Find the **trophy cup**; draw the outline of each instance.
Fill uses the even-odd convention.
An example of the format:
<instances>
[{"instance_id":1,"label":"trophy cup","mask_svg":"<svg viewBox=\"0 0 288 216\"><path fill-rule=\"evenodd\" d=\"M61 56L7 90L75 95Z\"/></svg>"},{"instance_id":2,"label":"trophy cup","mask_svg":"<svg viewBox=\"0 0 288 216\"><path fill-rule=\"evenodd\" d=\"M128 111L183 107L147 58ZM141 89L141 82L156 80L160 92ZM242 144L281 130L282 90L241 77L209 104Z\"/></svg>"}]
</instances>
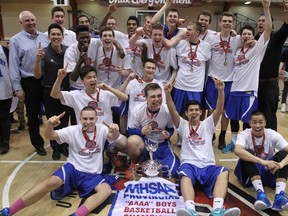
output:
<instances>
[{"instance_id":1,"label":"trophy cup","mask_svg":"<svg viewBox=\"0 0 288 216\"><path fill-rule=\"evenodd\" d=\"M136 172L140 170L145 174L150 177L154 177L158 175L162 170L164 167L166 171L167 169L168 174L167 175L170 179L171 175L168 165L163 165L158 161L153 159L153 152L155 152L158 148L158 142L149 138L145 140L145 147L148 152L149 150L149 155L150 159L142 162L140 164L136 164Z\"/></svg>"}]
</instances>

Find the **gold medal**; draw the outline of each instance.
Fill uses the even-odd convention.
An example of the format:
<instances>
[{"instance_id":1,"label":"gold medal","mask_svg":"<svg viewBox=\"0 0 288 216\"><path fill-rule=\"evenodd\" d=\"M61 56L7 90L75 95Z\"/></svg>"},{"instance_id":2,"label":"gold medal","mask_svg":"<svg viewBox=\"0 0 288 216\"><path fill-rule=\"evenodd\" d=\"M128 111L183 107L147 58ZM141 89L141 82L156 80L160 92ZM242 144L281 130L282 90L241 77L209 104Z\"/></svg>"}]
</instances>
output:
<instances>
[{"instance_id":1,"label":"gold medal","mask_svg":"<svg viewBox=\"0 0 288 216\"><path fill-rule=\"evenodd\" d=\"M222 65L227 66L227 62L223 62L225 63Z\"/></svg>"}]
</instances>

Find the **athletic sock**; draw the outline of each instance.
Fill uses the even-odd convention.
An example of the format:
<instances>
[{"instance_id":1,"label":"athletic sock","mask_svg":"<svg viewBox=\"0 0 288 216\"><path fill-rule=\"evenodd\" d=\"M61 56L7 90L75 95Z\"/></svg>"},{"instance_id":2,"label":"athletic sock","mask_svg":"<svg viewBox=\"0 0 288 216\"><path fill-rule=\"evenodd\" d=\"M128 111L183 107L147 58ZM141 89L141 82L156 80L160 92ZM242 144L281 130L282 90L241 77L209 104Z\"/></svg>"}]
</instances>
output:
<instances>
[{"instance_id":1,"label":"athletic sock","mask_svg":"<svg viewBox=\"0 0 288 216\"><path fill-rule=\"evenodd\" d=\"M252 182L254 189L255 187L256 192L257 191L260 189L262 191L264 191L263 185L261 180L255 180Z\"/></svg>"},{"instance_id":2,"label":"athletic sock","mask_svg":"<svg viewBox=\"0 0 288 216\"><path fill-rule=\"evenodd\" d=\"M185 203L185 205L186 209L190 209L195 211L195 202L192 200L187 200Z\"/></svg>"},{"instance_id":3,"label":"athletic sock","mask_svg":"<svg viewBox=\"0 0 288 216\"><path fill-rule=\"evenodd\" d=\"M222 208L223 207L224 199L220 197L217 197L213 199L213 210L217 209L218 208Z\"/></svg>"},{"instance_id":4,"label":"athletic sock","mask_svg":"<svg viewBox=\"0 0 288 216\"><path fill-rule=\"evenodd\" d=\"M285 191L286 186L286 182L276 182L276 189L275 193L278 194L282 191Z\"/></svg>"},{"instance_id":5,"label":"athletic sock","mask_svg":"<svg viewBox=\"0 0 288 216\"><path fill-rule=\"evenodd\" d=\"M26 207L26 205L20 197L19 199L18 199L10 206L9 210L9 214L12 215L13 215Z\"/></svg>"},{"instance_id":6,"label":"athletic sock","mask_svg":"<svg viewBox=\"0 0 288 216\"><path fill-rule=\"evenodd\" d=\"M89 210L88 209L85 205L81 205L75 212L76 215L79 216L85 216L89 214Z\"/></svg>"}]
</instances>

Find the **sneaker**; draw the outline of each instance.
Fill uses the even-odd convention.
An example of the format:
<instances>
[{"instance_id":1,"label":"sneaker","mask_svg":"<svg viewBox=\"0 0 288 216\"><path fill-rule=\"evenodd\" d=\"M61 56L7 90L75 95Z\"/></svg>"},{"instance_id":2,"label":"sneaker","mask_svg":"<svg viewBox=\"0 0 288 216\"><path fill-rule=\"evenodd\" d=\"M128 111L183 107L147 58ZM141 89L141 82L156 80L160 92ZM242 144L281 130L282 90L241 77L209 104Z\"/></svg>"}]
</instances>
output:
<instances>
[{"instance_id":1,"label":"sneaker","mask_svg":"<svg viewBox=\"0 0 288 216\"><path fill-rule=\"evenodd\" d=\"M213 210L210 214L210 216L239 216L241 213L240 209L236 207L234 207L232 208L227 209L221 208L217 208Z\"/></svg>"},{"instance_id":2,"label":"sneaker","mask_svg":"<svg viewBox=\"0 0 288 216\"><path fill-rule=\"evenodd\" d=\"M222 153L227 154L233 152L235 147L235 144L232 140L226 147L222 149Z\"/></svg>"},{"instance_id":3,"label":"sneaker","mask_svg":"<svg viewBox=\"0 0 288 216\"><path fill-rule=\"evenodd\" d=\"M10 209L9 208L5 208L0 211L0 216L9 216Z\"/></svg>"},{"instance_id":4,"label":"sneaker","mask_svg":"<svg viewBox=\"0 0 288 216\"><path fill-rule=\"evenodd\" d=\"M218 140L218 148L219 150L223 150L226 146L225 140L225 136L224 136L220 134Z\"/></svg>"},{"instance_id":5,"label":"sneaker","mask_svg":"<svg viewBox=\"0 0 288 216\"><path fill-rule=\"evenodd\" d=\"M287 104L283 103L281 105L281 112L284 112L285 114L286 110L286 105Z\"/></svg>"},{"instance_id":6,"label":"sneaker","mask_svg":"<svg viewBox=\"0 0 288 216\"><path fill-rule=\"evenodd\" d=\"M17 133L21 133L25 130L25 126L23 125L19 125L18 129L16 131Z\"/></svg>"},{"instance_id":7,"label":"sneaker","mask_svg":"<svg viewBox=\"0 0 288 216\"><path fill-rule=\"evenodd\" d=\"M191 209L188 210L184 208L179 208L176 212L176 216L196 216L198 215L196 211Z\"/></svg>"},{"instance_id":8,"label":"sneaker","mask_svg":"<svg viewBox=\"0 0 288 216\"><path fill-rule=\"evenodd\" d=\"M9 143L0 143L0 154L5 154L9 151L10 147Z\"/></svg>"},{"instance_id":9,"label":"sneaker","mask_svg":"<svg viewBox=\"0 0 288 216\"><path fill-rule=\"evenodd\" d=\"M281 193L275 195L274 202L272 208L273 210L280 211L282 210L287 211L288 209L288 198L287 193L286 195L284 191L279 192Z\"/></svg>"},{"instance_id":10,"label":"sneaker","mask_svg":"<svg viewBox=\"0 0 288 216\"><path fill-rule=\"evenodd\" d=\"M263 210L271 207L271 204L268 198L266 193L263 191L259 189L257 191L257 195L256 202L254 204L255 209L258 210Z\"/></svg>"}]
</instances>

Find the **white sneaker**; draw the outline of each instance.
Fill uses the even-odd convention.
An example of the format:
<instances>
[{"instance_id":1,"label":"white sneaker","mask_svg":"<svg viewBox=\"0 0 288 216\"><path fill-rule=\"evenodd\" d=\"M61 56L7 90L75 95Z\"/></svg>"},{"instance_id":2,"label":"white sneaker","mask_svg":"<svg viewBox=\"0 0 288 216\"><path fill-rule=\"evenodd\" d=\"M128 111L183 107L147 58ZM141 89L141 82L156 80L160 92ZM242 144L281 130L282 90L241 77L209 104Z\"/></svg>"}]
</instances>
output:
<instances>
[{"instance_id":1,"label":"white sneaker","mask_svg":"<svg viewBox=\"0 0 288 216\"><path fill-rule=\"evenodd\" d=\"M281 105L281 112L286 112L286 105L287 104L283 103Z\"/></svg>"}]
</instances>

